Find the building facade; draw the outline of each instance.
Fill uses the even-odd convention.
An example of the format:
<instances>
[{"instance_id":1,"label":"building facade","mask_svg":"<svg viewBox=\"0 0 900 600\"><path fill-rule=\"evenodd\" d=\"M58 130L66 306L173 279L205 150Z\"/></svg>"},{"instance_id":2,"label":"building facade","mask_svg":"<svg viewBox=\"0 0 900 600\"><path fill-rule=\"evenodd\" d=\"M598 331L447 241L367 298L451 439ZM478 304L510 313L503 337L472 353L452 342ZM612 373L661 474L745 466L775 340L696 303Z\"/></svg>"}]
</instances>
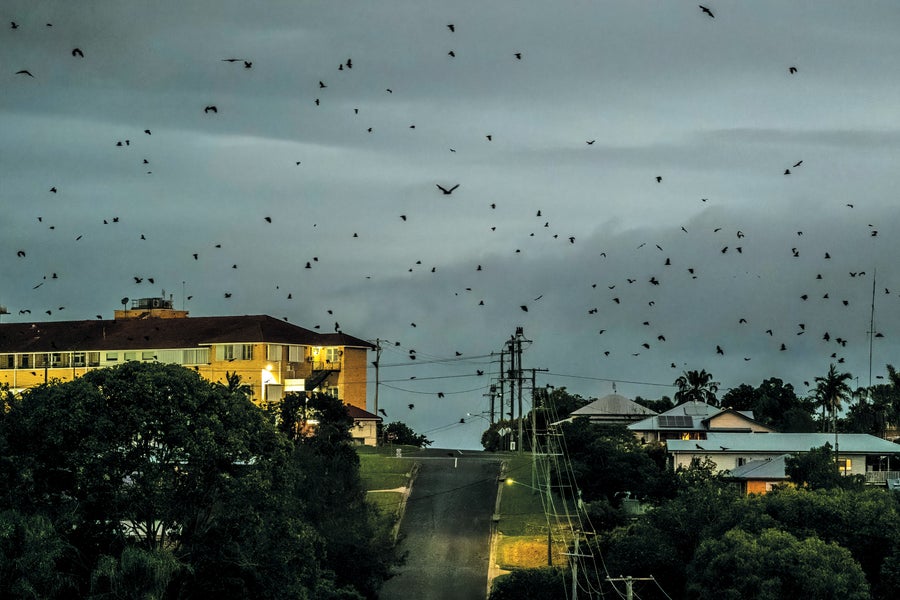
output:
<instances>
[{"instance_id":1,"label":"building facade","mask_svg":"<svg viewBox=\"0 0 900 600\"><path fill-rule=\"evenodd\" d=\"M189 317L187 311L174 310L171 299L147 298L133 301L130 308L115 311L113 320L64 321L0 324L0 383L16 392L53 380L69 381L93 369L112 366L129 361L154 361L179 364L196 371L207 380L225 383L227 373L237 374L251 392L251 399L261 407L279 402L288 391L320 391L339 398L345 404L366 410L367 352L375 347L370 343L343 333L323 334L264 315Z\"/></svg>"}]
</instances>

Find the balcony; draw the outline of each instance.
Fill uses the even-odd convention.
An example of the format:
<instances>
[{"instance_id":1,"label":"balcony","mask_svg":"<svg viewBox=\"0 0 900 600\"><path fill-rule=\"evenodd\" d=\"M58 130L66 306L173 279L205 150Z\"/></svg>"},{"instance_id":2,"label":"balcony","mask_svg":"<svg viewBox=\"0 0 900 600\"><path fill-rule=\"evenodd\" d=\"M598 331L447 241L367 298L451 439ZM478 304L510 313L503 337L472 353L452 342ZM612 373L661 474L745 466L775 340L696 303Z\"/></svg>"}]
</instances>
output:
<instances>
[{"instance_id":1,"label":"balcony","mask_svg":"<svg viewBox=\"0 0 900 600\"><path fill-rule=\"evenodd\" d=\"M312 371L341 371L341 361L312 361Z\"/></svg>"},{"instance_id":2,"label":"balcony","mask_svg":"<svg viewBox=\"0 0 900 600\"><path fill-rule=\"evenodd\" d=\"M892 480L900 479L900 471L867 471L865 474L865 483L868 485L872 485L887 486L888 480Z\"/></svg>"}]
</instances>

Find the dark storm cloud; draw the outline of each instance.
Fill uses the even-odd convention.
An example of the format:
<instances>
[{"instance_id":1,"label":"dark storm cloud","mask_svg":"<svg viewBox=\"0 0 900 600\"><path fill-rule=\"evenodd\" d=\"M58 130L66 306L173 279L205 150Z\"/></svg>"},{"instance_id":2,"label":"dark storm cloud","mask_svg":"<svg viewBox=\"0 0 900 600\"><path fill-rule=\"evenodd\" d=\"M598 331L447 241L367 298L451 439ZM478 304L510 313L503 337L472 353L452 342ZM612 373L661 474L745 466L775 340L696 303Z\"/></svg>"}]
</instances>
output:
<instances>
[{"instance_id":1,"label":"dark storm cloud","mask_svg":"<svg viewBox=\"0 0 900 600\"><path fill-rule=\"evenodd\" d=\"M893 2L868 2L865 12L846 2L724 4L711 20L694 5L670 2L578 2L527 6L506 2L312 2L12 3L4 4L2 17L21 26L0 31L4 65L0 103L0 199L3 211L0 301L14 313L5 319L78 319L111 314L121 298L170 294L194 315L265 313L326 332L337 322L353 336L387 339L380 406L441 443L477 446L480 428L458 419L482 411L504 341L521 325L530 339L525 366L548 369L540 381L592 397L612 391L658 398L683 369L706 368L726 388L778 375L799 388L840 358L846 371L867 376L872 283L876 275L874 371L896 360L900 276L890 258L898 254L895 197L900 151L896 55L900 12ZM460 188L444 196L435 185ZM846 347L821 337L846 338Z\"/></svg>"}]
</instances>

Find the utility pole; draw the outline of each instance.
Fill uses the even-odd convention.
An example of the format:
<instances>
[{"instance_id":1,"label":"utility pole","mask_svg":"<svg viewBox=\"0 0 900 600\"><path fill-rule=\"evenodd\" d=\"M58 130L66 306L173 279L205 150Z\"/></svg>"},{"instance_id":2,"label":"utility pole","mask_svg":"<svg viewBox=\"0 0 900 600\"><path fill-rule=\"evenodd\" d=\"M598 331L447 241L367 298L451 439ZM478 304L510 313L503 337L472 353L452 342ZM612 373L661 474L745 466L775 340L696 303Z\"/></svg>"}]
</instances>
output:
<instances>
[{"instance_id":1,"label":"utility pole","mask_svg":"<svg viewBox=\"0 0 900 600\"><path fill-rule=\"evenodd\" d=\"M516 398L518 402L518 407L519 417L518 421L517 452L522 455L523 449L523 439L524 435L523 426L523 380L522 357L522 341L531 342L524 337L524 327L518 326L515 335L509 341L511 352L514 358L514 367L511 374L518 383ZM511 402L515 399L511 396Z\"/></svg>"},{"instance_id":2,"label":"utility pole","mask_svg":"<svg viewBox=\"0 0 900 600\"><path fill-rule=\"evenodd\" d=\"M507 379L509 380L510 388L509 407L510 409L509 414L511 421L515 421L515 403L517 376L517 372L515 346L515 338L511 336L507 343L510 355L510 367L507 373ZM516 439L516 450L519 450L521 433Z\"/></svg>"},{"instance_id":3,"label":"utility pole","mask_svg":"<svg viewBox=\"0 0 900 600\"><path fill-rule=\"evenodd\" d=\"M613 582L615 581L624 582L626 586L626 592L625 596L626 600L633 600L633 581L654 581L654 577L645 577L641 578L628 576L624 577L615 578L607 577L607 582Z\"/></svg>"},{"instance_id":4,"label":"utility pole","mask_svg":"<svg viewBox=\"0 0 900 600\"><path fill-rule=\"evenodd\" d=\"M381 340L376 337L376 359L374 364L375 368L375 380L374 403L374 411L376 416L378 415L378 411L380 374L380 359L382 350L381 345Z\"/></svg>"},{"instance_id":5,"label":"utility pole","mask_svg":"<svg viewBox=\"0 0 900 600\"><path fill-rule=\"evenodd\" d=\"M504 406L505 388L505 379L506 375L505 370L505 351L501 349L500 356L500 371L499 383L500 387L499 392L499 421L505 420ZM501 449L507 449L509 447L503 448L506 444L501 444ZM506 441L508 442L508 437Z\"/></svg>"}]
</instances>

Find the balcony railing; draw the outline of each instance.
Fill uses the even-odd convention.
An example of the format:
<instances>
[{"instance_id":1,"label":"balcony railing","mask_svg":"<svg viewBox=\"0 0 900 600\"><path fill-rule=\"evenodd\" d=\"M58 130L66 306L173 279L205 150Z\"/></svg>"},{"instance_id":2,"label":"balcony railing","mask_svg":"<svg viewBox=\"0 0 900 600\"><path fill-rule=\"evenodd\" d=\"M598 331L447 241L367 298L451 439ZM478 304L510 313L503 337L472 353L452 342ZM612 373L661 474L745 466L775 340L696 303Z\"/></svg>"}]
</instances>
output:
<instances>
[{"instance_id":1,"label":"balcony railing","mask_svg":"<svg viewBox=\"0 0 900 600\"><path fill-rule=\"evenodd\" d=\"M321 370L337 371L341 370L341 361L313 361L312 365L313 371L323 371Z\"/></svg>"},{"instance_id":2,"label":"balcony railing","mask_svg":"<svg viewBox=\"0 0 900 600\"><path fill-rule=\"evenodd\" d=\"M887 485L887 480L892 479L900 479L900 471L867 471L865 474L865 483L871 485Z\"/></svg>"}]
</instances>

